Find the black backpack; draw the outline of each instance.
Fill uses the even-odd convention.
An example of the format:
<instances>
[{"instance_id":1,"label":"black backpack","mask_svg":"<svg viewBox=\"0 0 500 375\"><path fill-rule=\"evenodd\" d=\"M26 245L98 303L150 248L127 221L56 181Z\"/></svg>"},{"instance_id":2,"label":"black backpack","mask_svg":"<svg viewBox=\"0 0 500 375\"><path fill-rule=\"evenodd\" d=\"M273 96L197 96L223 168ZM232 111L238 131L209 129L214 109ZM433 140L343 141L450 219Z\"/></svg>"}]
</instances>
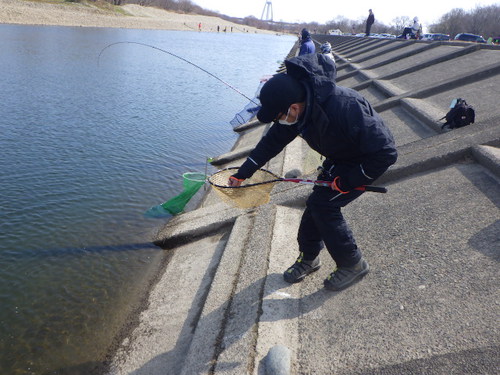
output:
<instances>
[{"instance_id":1,"label":"black backpack","mask_svg":"<svg viewBox=\"0 0 500 375\"><path fill-rule=\"evenodd\" d=\"M446 123L442 125L441 129L453 129L458 128L474 123L475 119L475 111L473 107L467 104L465 100L460 98L456 98L456 103L442 119L446 119Z\"/></svg>"}]
</instances>

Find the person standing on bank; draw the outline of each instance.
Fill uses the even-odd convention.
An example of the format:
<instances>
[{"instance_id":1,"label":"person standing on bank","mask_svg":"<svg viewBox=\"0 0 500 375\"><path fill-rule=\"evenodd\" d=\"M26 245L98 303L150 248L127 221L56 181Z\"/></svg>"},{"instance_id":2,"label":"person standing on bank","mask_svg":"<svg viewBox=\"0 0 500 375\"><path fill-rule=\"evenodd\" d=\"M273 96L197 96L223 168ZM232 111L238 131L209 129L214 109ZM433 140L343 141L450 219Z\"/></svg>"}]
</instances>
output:
<instances>
[{"instance_id":1,"label":"person standing on bank","mask_svg":"<svg viewBox=\"0 0 500 375\"><path fill-rule=\"evenodd\" d=\"M331 181L331 187L314 186L303 213L297 236L300 253L295 263L284 272L285 281L291 283L301 282L304 277L320 268L319 253L325 245L337 267L324 282L325 289L342 290L369 272L369 266L356 244L353 234L341 212L341 208L360 196L364 192L353 189L359 186L369 184L384 173L397 160L397 153L391 132L364 97L354 90L335 85L336 74L335 63L323 54L309 54L295 57L285 61L287 73L276 74L262 87L259 98L262 105L257 114L258 120L263 123L275 122L270 128L235 174L229 178L228 186L240 186L243 181L251 176L296 137L300 135L310 147L325 157L318 179Z\"/></svg>"},{"instance_id":2,"label":"person standing on bank","mask_svg":"<svg viewBox=\"0 0 500 375\"><path fill-rule=\"evenodd\" d=\"M370 34L370 31L373 24L375 20L374 13L373 15L372 9L369 9L369 15L366 21L366 34L367 38Z\"/></svg>"},{"instance_id":3,"label":"person standing on bank","mask_svg":"<svg viewBox=\"0 0 500 375\"><path fill-rule=\"evenodd\" d=\"M301 40L299 52L299 56L307 54L310 54L315 53L315 47L314 43L311 38L310 34L308 30L304 28L301 32Z\"/></svg>"}]
</instances>

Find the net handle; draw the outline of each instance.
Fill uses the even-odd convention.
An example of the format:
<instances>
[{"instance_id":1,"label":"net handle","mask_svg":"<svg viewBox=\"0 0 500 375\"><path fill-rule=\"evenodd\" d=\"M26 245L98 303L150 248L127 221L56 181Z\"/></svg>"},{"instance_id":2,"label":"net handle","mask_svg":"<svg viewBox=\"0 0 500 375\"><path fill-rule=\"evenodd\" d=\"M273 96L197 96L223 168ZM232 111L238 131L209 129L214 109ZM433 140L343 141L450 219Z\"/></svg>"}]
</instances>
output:
<instances>
[{"instance_id":1,"label":"net handle","mask_svg":"<svg viewBox=\"0 0 500 375\"><path fill-rule=\"evenodd\" d=\"M281 181L288 182L292 182L306 184L312 184L317 186L330 187L331 187L331 181L316 180L296 179L287 178L283 178L279 180ZM360 186L353 189L353 190L373 192L382 193L387 193L387 188L383 187L376 186L370 185L362 185Z\"/></svg>"},{"instance_id":2,"label":"net handle","mask_svg":"<svg viewBox=\"0 0 500 375\"><path fill-rule=\"evenodd\" d=\"M225 186L216 184L211 181L210 178L207 179L210 184L218 188L227 189L234 189L243 188L273 183L280 182L292 182L296 183L316 185L316 186L331 187L331 181L315 180L302 179L294 178L282 178L278 176L272 172L268 170L261 168L260 171L264 171L275 178L267 181L255 183L239 186ZM353 190L372 192L383 193L387 193L387 188L383 187L376 186L370 185L363 185L355 188ZM217 171L214 175L220 172L229 170L233 170L237 171L240 167L230 167Z\"/></svg>"}]
</instances>

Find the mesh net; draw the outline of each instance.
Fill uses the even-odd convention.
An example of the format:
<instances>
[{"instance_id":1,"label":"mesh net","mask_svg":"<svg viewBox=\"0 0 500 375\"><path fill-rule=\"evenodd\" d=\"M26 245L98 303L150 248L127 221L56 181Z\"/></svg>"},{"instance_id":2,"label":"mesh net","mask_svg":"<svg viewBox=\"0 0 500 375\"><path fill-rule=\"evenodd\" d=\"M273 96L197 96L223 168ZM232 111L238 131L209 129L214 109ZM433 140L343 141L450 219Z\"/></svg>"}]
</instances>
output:
<instances>
[{"instance_id":1,"label":"mesh net","mask_svg":"<svg viewBox=\"0 0 500 375\"><path fill-rule=\"evenodd\" d=\"M208 178L209 182L220 197L225 202L236 206L240 208L249 208L256 207L269 202L271 190L279 178L273 173L263 169L257 170L251 178L247 179L238 187L232 187L228 186L228 181L230 176L236 173L238 167L221 170L217 172Z\"/></svg>"},{"instance_id":2,"label":"mesh net","mask_svg":"<svg viewBox=\"0 0 500 375\"><path fill-rule=\"evenodd\" d=\"M189 201L204 184L206 179L206 175L199 173L183 173L183 192L177 196L162 204L161 206L172 214L177 214L183 211L185 206Z\"/></svg>"},{"instance_id":3,"label":"mesh net","mask_svg":"<svg viewBox=\"0 0 500 375\"><path fill-rule=\"evenodd\" d=\"M153 207L146 211L145 216L155 218L164 217L170 215L175 215L183 211L186 205L190 200L206 182L206 174L188 172L183 174L183 189L182 193L172 198L163 204Z\"/></svg>"}]
</instances>

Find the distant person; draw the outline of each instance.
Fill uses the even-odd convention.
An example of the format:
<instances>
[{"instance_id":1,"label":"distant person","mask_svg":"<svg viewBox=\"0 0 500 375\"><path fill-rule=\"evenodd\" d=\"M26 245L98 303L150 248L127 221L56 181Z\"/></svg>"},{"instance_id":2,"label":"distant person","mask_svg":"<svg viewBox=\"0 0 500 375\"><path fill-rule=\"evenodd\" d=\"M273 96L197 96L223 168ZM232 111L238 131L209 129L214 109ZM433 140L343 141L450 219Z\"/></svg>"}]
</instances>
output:
<instances>
[{"instance_id":1,"label":"distant person","mask_svg":"<svg viewBox=\"0 0 500 375\"><path fill-rule=\"evenodd\" d=\"M315 47L314 43L311 38L310 34L308 30L304 28L301 32L301 43L299 52L299 56L307 54L315 53Z\"/></svg>"},{"instance_id":2,"label":"distant person","mask_svg":"<svg viewBox=\"0 0 500 375\"><path fill-rule=\"evenodd\" d=\"M322 54L328 57L334 62L335 62L335 59L332 52L332 48L330 43L329 42L325 42L320 46L320 50Z\"/></svg>"},{"instance_id":3,"label":"distant person","mask_svg":"<svg viewBox=\"0 0 500 375\"><path fill-rule=\"evenodd\" d=\"M419 22L419 21L418 17L414 17L413 22L414 20L412 27L411 26L411 31L414 36L415 39L419 39L420 36L422 32L422 26Z\"/></svg>"},{"instance_id":4,"label":"distant person","mask_svg":"<svg viewBox=\"0 0 500 375\"><path fill-rule=\"evenodd\" d=\"M331 290L344 289L368 273L369 267L356 243L352 232L342 214L341 209L364 193L354 188L370 183L382 175L398 159L394 140L388 127L366 99L354 90L336 85L336 66L329 58L318 53L294 57L285 61L286 73L276 74L264 84L259 95L261 106L256 119L265 124L274 122L265 135L251 152L245 162L239 167L238 172L229 178L228 186L239 186L298 136L302 137L312 149L325 157L318 179L330 181L330 187L314 186L307 200L297 235L299 255L295 263L283 273L284 280L289 283L296 283L320 268L320 252L325 246L338 267L324 280L325 288Z\"/></svg>"},{"instance_id":5,"label":"distant person","mask_svg":"<svg viewBox=\"0 0 500 375\"><path fill-rule=\"evenodd\" d=\"M397 37L399 38L406 39L410 39L412 34L412 30L411 27L405 27L401 36Z\"/></svg>"},{"instance_id":6,"label":"distant person","mask_svg":"<svg viewBox=\"0 0 500 375\"><path fill-rule=\"evenodd\" d=\"M198 24L198 28L201 33L201 31L202 26L201 22Z\"/></svg>"},{"instance_id":7,"label":"distant person","mask_svg":"<svg viewBox=\"0 0 500 375\"><path fill-rule=\"evenodd\" d=\"M366 35L367 37L370 35L370 31L373 24L375 20L375 18L372 9L369 9L369 15L366 21Z\"/></svg>"}]
</instances>

